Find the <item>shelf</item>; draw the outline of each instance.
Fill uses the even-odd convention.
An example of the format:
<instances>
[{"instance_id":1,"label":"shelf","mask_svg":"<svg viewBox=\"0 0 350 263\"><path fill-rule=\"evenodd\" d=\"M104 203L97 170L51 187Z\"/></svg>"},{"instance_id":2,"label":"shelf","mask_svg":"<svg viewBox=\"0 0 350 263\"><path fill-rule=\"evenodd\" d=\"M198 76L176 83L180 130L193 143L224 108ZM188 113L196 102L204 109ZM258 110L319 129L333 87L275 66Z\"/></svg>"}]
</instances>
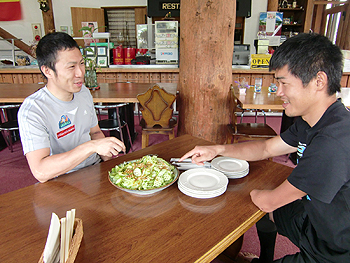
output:
<instances>
[{"instance_id":1,"label":"shelf","mask_svg":"<svg viewBox=\"0 0 350 263\"><path fill-rule=\"evenodd\" d=\"M94 37L73 37L73 39L78 40L95 39L106 39L107 41L107 57L108 61L107 66L108 67L112 64L110 57L110 37L104 36L96 36Z\"/></svg>"},{"instance_id":2,"label":"shelf","mask_svg":"<svg viewBox=\"0 0 350 263\"><path fill-rule=\"evenodd\" d=\"M300 33L304 31L304 27L306 11L305 9L308 7L308 1L312 1L310 0L298 0L296 8L288 7L290 8L283 8L279 7L278 10L279 12L283 12L283 20L291 23L287 24L282 24L282 34L286 35L291 32L296 33Z\"/></svg>"},{"instance_id":3,"label":"shelf","mask_svg":"<svg viewBox=\"0 0 350 263\"><path fill-rule=\"evenodd\" d=\"M284 24L281 26L286 27L290 27L288 26L295 27L299 27L304 25L301 24Z\"/></svg>"},{"instance_id":4,"label":"shelf","mask_svg":"<svg viewBox=\"0 0 350 263\"><path fill-rule=\"evenodd\" d=\"M304 9L300 8L278 8L278 11L283 12L294 11L292 12L297 11L304 11Z\"/></svg>"}]
</instances>

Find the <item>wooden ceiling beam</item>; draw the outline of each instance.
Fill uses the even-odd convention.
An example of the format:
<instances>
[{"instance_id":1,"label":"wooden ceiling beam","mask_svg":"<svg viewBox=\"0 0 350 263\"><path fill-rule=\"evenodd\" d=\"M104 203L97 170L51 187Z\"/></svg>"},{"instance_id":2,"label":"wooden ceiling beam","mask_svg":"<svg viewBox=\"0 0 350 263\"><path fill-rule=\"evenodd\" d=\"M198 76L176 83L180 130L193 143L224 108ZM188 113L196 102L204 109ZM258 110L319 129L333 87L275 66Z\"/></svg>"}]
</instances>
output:
<instances>
[{"instance_id":1,"label":"wooden ceiling beam","mask_svg":"<svg viewBox=\"0 0 350 263\"><path fill-rule=\"evenodd\" d=\"M15 40L14 41L14 45L18 48L22 50L29 55L32 56L32 52L31 47L27 45L27 44L23 42L18 38L14 36L4 29L0 27L0 37L7 40L8 42L12 44L12 41L9 39L17 39Z\"/></svg>"}]
</instances>

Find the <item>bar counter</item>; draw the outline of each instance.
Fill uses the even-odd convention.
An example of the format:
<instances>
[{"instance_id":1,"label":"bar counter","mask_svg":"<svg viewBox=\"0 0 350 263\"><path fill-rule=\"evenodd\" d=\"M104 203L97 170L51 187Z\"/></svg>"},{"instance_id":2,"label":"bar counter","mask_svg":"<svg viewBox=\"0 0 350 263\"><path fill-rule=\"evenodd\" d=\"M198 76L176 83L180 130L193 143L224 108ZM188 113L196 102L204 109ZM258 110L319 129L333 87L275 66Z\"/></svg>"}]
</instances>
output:
<instances>
[{"instance_id":1,"label":"bar counter","mask_svg":"<svg viewBox=\"0 0 350 263\"><path fill-rule=\"evenodd\" d=\"M112 65L108 68L100 68L97 73L98 83L127 82L152 83L157 83L161 82L168 83L178 83L179 75L179 69L178 65L158 65L153 64L149 65ZM45 82L37 66L0 66L0 83L34 83ZM257 77L263 78L263 86L269 86L270 84L275 82L274 77L274 72L269 72L268 69L252 69L248 66L240 65L232 65L232 81L240 81L244 79L250 85L254 84L254 79ZM341 87L350 87L350 72L344 72L341 83Z\"/></svg>"}]
</instances>

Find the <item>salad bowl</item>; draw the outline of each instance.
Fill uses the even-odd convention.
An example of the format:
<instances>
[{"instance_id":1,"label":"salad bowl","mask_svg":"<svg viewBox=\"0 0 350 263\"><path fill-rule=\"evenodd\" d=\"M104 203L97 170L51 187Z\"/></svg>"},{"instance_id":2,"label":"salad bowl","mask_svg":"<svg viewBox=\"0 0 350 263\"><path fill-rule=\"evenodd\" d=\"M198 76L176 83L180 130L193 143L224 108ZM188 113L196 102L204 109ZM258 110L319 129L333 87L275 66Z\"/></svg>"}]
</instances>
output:
<instances>
[{"instance_id":1,"label":"salad bowl","mask_svg":"<svg viewBox=\"0 0 350 263\"><path fill-rule=\"evenodd\" d=\"M139 195L151 195L161 191L167 188L177 181L179 174L179 170L174 166L170 164L161 158L154 156L147 155L139 159L126 162L118 165L110 171L108 177L109 181L112 185L118 189L132 194ZM166 163L168 167L167 168L166 174L171 174L172 180L162 180L165 182L160 185L156 187L146 187L146 189L141 187L138 189L132 189L132 187L127 187L126 184L121 182L126 176L126 169L130 172L130 168L133 164L137 162L141 162L145 157L147 161L155 162L153 160L161 160L162 164ZM148 167L146 167L139 171L135 171L139 168L134 169L132 173L141 177L141 173ZM161 176L166 173L164 173L164 169L160 169L160 171L156 173L155 177ZM128 166L128 169L125 168Z\"/></svg>"}]
</instances>

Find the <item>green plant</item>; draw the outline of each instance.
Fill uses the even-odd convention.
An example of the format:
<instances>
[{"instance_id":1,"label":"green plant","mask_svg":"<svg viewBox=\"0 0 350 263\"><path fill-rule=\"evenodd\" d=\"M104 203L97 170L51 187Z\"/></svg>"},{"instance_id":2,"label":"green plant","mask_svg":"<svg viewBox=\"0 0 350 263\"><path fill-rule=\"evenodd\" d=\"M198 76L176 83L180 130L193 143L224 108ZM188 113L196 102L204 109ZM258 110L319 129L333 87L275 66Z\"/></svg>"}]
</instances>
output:
<instances>
[{"instance_id":1,"label":"green plant","mask_svg":"<svg viewBox=\"0 0 350 263\"><path fill-rule=\"evenodd\" d=\"M85 52L82 53L85 63L86 68L87 66L87 70L96 70L97 65L96 62L96 56L97 58L96 52L93 57L86 56ZM91 38L93 35L93 34L98 28L91 27L87 26L85 26L80 29L79 28L79 32L83 32L83 37L87 35L89 35ZM95 52L94 51L91 47L85 47L85 51L91 52ZM94 39L92 38L93 44L94 42L96 46L96 39ZM81 45L80 48L82 48Z\"/></svg>"},{"instance_id":2,"label":"green plant","mask_svg":"<svg viewBox=\"0 0 350 263\"><path fill-rule=\"evenodd\" d=\"M101 68L102 67L98 66L96 61L97 57L96 52L90 47L85 47L85 51L94 53L94 56L91 57L86 55L85 52L81 52L84 59L86 71L85 69L85 85L90 88L94 88L98 87L97 80L96 70ZM84 36L89 35L87 36L92 37L94 32L99 28L97 28L86 26L85 26L78 30L81 32L82 30ZM96 45L96 39L92 38L92 42ZM82 49L81 45L80 48Z\"/></svg>"}]
</instances>

